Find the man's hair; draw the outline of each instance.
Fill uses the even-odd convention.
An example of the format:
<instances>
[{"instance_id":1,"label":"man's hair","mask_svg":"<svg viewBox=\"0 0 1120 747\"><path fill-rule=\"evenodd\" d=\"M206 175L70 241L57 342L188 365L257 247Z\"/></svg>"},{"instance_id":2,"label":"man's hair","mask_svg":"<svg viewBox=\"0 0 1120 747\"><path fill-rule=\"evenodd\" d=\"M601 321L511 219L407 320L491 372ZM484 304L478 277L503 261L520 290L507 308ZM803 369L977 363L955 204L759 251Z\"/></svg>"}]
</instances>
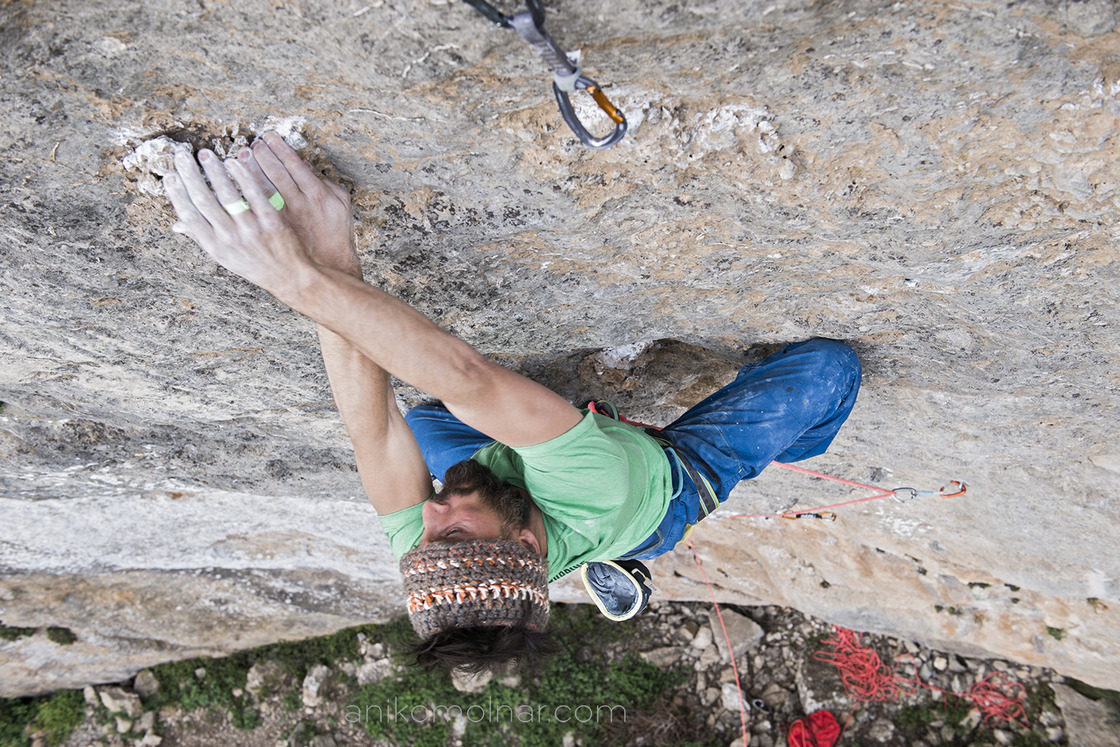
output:
<instances>
[{"instance_id":1,"label":"man's hair","mask_svg":"<svg viewBox=\"0 0 1120 747\"><path fill-rule=\"evenodd\" d=\"M523 625L500 627L471 627L446 629L427 639L411 645L410 648L415 664L428 670L441 669L448 671L457 670L473 674L488 670L499 670L513 663L524 665L533 665L556 653L559 649L550 630L532 630Z\"/></svg>"},{"instance_id":2,"label":"man's hair","mask_svg":"<svg viewBox=\"0 0 1120 747\"><path fill-rule=\"evenodd\" d=\"M410 647L416 664L427 669L459 670L470 673L499 669L512 663L530 664L538 662L558 650L547 627L547 563L539 555L508 541L470 543L489 552L512 552L525 557L536 556L536 571L524 580L535 577L540 593L537 602L522 601L512 608L526 610L517 618L511 619L497 612L494 624L460 626L437 624L438 630ZM529 525L531 501L527 492L501 479L486 466L472 460L464 460L447 469L439 496L478 492L483 504L492 508L499 515L503 536ZM427 608L410 613L414 628L429 630L435 609ZM443 567L448 559L441 557L448 551L458 555L457 551L445 545L443 550L432 549L425 552L420 548L405 556L404 561L414 554L432 555L431 560ZM407 587L419 568L414 561L411 568L402 561ZM511 558L505 557L500 563L506 567ZM468 567L478 568L477 557ZM468 543L455 543L465 550ZM498 606L508 606L504 598ZM412 596L410 604L417 604Z\"/></svg>"},{"instance_id":3,"label":"man's hair","mask_svg":"<svg viewBox=\"0 0 1120 747\"><path fill-rule=\"evenodd\" d=\"M486 466L473 460L469 459L452 465L446 472L439 496L454 494L466 494L477 490L484 504L494 509L501 519L503 534L526 527L529 523L531 502L527 492L501 479Z\"/></svg>"}]
</instances>

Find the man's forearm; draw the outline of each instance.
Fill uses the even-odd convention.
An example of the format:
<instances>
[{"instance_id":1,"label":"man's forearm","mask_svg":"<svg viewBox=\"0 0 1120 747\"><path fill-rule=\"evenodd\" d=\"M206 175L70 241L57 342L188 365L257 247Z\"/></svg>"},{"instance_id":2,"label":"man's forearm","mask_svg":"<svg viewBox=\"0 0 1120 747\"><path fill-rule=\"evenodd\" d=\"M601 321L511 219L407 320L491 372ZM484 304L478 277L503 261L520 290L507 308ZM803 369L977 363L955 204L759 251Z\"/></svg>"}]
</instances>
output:
<instances>
[{"instance_id":1,"label":"man's forearm","mask_svg":"<svg viewBox=\"0 0 1120 747\"><path fill-rule=\"evenodd\" d=\"M354 449L356 462L365 492L377 511L382 514L394 512L424 500L431 493L431 482L420 451L397 405L389 374L342 337L320 325L318 329L322 356L340 416L347 429Z\"/></svg>"},{"instance_id":2,"label":"man's forearm","mask_svg":"<svg viewBox=\"0 0 1120 747\"><path fill-rule=\"evenodd\" d=\"M293 289L276 293L282 301L352 345L356 351L382 370L383 375L391 374L433 396L450 401L467 399L482 380L477 369L488 365L487 361L466 343L441 329L421 313L398 299L347 274L322 268L307 273ZM348 355L337 340L326 336L324 352L337 350L340 357Z\"/></svg>"},{"instance_id":3,"label":"man's forearm","mask_svg":"<svg viewBox=\"0 0 1120 747\"><path fill-rule=\"evenodd\" d=\"M556 393L487 359L465 342L443 330L407 304L348 275L323 268L313 268L294 278L276 295L281 300L348 341L368 359L388 373L441 400L463 422L505 444L516 447L540 443L564 433L580 421L582 414Z\"/></svg>"},{"instance_id":4,"label":"man's forearm","mask_svg":"<svg viewBox=\"0 0 1120 747\"><path fill-rule=\"evenodd\" d=\"M383 429L387 413L386 405L391 394L390 378L387 372L365 356L354 345L321 324L317 328L324 364L339 413L348 428L359 426L372 430Z\"/></svg>"}]
</instances>

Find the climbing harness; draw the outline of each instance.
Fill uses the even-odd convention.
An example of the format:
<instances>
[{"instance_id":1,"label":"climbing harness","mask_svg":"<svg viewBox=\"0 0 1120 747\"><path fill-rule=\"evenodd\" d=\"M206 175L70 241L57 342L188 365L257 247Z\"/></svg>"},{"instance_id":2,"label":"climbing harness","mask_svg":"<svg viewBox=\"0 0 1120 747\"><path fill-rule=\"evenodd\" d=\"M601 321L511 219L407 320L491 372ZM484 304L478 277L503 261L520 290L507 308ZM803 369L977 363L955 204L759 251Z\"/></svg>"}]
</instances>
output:
<instances>
[{"instance_id":1,"label":"climbing harness","mask_svg":"<svg viewBox=\"0 0 1120 747\"><path fill-rule=\"evenodd\" d=\"M627 133L627 122L623 114L608 99L596 82L581 73L579 52L570 55L562 50L544 28L545 15L541 0L525 0L528 10L508 17L485 0L463 0L497 26L516 30L521 37L540 54L553 71L553 91L563 119L582 143L592 148L599 149L609 147L619 142ZM599 138L595 137L583 126L568 96L577 89L587 91L599 107L615 124L614 130L607 136Z\"/></svg>"}]
</instances>

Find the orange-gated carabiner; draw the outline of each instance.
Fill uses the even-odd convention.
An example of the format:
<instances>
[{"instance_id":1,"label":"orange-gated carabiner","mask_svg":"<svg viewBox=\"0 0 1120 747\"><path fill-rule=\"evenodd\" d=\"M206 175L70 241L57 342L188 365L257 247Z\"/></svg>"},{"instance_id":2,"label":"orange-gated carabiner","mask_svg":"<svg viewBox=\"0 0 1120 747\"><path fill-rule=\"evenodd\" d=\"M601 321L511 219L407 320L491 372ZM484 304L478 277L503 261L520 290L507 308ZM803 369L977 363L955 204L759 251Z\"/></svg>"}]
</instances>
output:
<instances>
[{"instance_id":1,"label":"orange-gated carabiner","mask_svg":"<svg viewBox=\"0 0 1120 747\"><path fill-rule=\"evenodd\" d=\"M564 120L582 143L593 148L606 148L619 142L627 133L627 123L623 114L609 100L595 81L582 75L578 54L570 56L552 39L544 27L545 13L541 0L526 0L527 10L509 17L484 0L464 0L494 23L505 28L512 28L537 51L553 71L553 91ZM594 137L586 128L577 115L569 99L570 93L577 90L586 90L614 125L613 131L604 137Z\"/></svg>"},{"instance_id":2,"label":"orange-gated carabiner","mask_svg":"<svg viewBox=\"0 0 1120 747\"><path fill-rule=\"evenodd\" d=\"M942 497L955 497L963 495L967 492L967 487L962 481L952 480L947 485L940 488L939 495ZM955 488L954 492L946 492L949 490Z\"/></svg>"},{"instance_id":3,"label":"orange-gated carabiner","mask_svg":"<svg viewBox=\"0 0 1120 747\"><path fill-rule=\"evenodd\" d=\"M615 124L614 130L606 137L596 138L590 134L579 119L569 99L569 91L561 86L562 76L554 76L553 91L563 118L579 139L586 145L593 148L607 148L619 142L626 134L628 125L624 116L609 100L595 81L579 74L572 89L581 88L588 92L600 108Z\"/></svg>"}]
</instances>

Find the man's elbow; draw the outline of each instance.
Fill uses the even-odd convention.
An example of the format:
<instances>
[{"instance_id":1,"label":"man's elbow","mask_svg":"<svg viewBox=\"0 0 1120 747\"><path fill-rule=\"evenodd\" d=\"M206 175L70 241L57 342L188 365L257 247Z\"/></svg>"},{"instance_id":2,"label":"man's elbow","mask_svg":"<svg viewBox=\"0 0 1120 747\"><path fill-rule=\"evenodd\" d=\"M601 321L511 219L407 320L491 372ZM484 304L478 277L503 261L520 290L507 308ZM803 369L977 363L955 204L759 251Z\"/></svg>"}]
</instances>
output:
<instances>
[{"instance_id":1,"label":"man's elbow","mask_svg":"<svg viewBox=\"0 0 1120 747\"><path fill-rule=\"evenodd\" d=\"M457 353L447 372L450 385L447 392L439 396L447 404L455 404L474 405L491 400L499 390L502 374L508 372L499 365L469 346L464 346L465 350Z\"/></svg>"}]
</instances>

